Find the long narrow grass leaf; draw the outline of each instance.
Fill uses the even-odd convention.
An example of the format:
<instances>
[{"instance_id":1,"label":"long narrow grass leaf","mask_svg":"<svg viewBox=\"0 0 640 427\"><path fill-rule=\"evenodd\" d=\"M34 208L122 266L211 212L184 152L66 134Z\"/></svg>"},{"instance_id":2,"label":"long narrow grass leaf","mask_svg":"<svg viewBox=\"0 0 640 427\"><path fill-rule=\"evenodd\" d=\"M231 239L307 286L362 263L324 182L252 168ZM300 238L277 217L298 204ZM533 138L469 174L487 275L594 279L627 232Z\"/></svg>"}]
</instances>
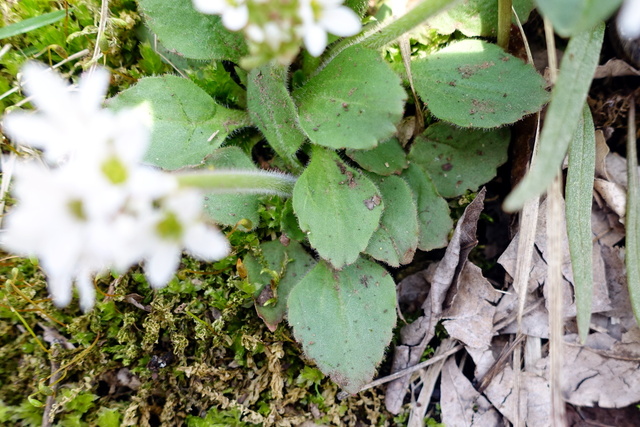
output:
<instances>
[{"instance_id":1,"label":"long narrow grass leaf","mask_svg":"<svg viewBox=\"0 0 640 427\"><path fill-rule=\"evenodd\" d=\"M53 12L48 13L35 17L26 19L22 21L0 28L0 39L2 39L18 35L23 34L36 29L56 22L64 18L67 13L65 10L58 10Z\"/></svg>"},{"instance_id":2,"label":"long narrow grass leaf","mask_svg":"<svg viewBox=\"0 0 640 427\"><path fill-rule=\"evenodd\" d=\"M542 194L553 179L562 162L581 116L583 107L597 64L604 34L604 24L600 24L592 30L578 34L571 39L565 52L556 84L552 93L552 99L548 109L540 140L539 159L522 181L507 198L504 204L504 210L513 211L520 209L529 198Z\"/></svg>"},{"instance_id":3,"label":"long narrow grass leaf","mask_svg":"<svg viewBox=\"0 0 640 427\"><path fill-rule=\"evenodd\" d=\"M595 132L593 120L589 108L585 103L582 118L577 128L569 149L569 164L566 187L566 221L574 283L577 312L577 323L581 341L584 343L588 334L591 314L593 279L592 266L592 253L593 247L591 225L591 213L595 167Z\"/></svg>"},{"instance_id":4,"label":"long narrow grass leaf","mask_svg":"<svg viewBox=\"0 0 640 427\"><path fill-rule=\"evenodd\" d=\"M629 113L627 142L627 166L628 188L626 214L626 261L627 279L632 309L637 320L640 324L640 188L638 180L638 166L636 142L635 109L635 100L632 98Z\"/></svg>"}]
</instances>

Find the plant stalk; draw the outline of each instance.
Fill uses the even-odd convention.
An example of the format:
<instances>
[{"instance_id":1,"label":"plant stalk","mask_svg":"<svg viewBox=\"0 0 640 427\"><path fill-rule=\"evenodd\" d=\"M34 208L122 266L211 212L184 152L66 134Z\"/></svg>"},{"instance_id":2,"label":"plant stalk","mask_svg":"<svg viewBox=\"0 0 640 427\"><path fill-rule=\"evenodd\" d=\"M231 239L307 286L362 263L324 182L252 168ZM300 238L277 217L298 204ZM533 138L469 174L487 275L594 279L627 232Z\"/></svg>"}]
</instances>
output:
<instances>
[{"instance_id":1,"label":"plant stalk","mask_svg":"<svg viewBox=\"0 0 640 427\"><path fill-rule=\"evenodd\" d=\"M215 193L271 194L286 196L291 196L296 179L296 177L286 174L272 171L230 170L216 170L212 171L184 172L176 174L179 184L184 187L191 187Z\"/></svg>"},{"instance_id":2,"label":"plant stalk","mask_svg":"<svg viewBox=\"0 0 640 427\"><path fill-rule=\"evenodd\" d=\"M511 22L512 4L512 0L498 0L498 27L497 44L506 51L508 51L509 45Z\"/></svg>"}]
</instances>

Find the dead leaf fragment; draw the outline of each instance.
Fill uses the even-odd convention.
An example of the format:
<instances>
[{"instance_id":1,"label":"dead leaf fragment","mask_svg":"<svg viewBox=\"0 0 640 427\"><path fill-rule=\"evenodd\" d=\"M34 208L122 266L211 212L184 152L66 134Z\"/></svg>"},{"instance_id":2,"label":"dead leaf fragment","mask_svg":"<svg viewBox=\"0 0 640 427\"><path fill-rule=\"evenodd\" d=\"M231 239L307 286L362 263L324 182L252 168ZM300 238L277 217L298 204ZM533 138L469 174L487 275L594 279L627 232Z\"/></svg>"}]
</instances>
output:
<instances>
[{"instance_id":1,"label":"dead leaf fragment","mask_svg":"<svg viewBox=\"0 0 640 427\"><path fill-rule=\"evenodd\" d=\"M476 426L480 427L501 425L499 414L493 407L489 401L479 393L475 389L469 381L462 373L452 357L444 365L441 375L441 399L440 403L442 411L442 421L445 426Z\"/></svg>"}]
</instances>

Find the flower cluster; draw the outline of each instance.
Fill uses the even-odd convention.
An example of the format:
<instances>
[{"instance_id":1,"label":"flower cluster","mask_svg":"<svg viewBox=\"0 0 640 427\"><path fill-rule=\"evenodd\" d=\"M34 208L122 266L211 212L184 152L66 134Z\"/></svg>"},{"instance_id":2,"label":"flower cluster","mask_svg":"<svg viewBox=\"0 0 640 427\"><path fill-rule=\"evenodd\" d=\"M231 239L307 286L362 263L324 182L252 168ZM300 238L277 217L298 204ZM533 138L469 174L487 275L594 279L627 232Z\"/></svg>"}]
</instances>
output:
<instances>
[{"instance_id":1,"label":"flower cluster","mask_svg":"<svg viewBox=\"0 0 640 427\"><path fill-rule=\"evenodd\" d=\"M121 272L144 260L146 277L153 287L162 287L170 280L178 266L183 248L203 260L217 260L226 256L230 249L226 238L215 228L206 224L201 217L202 196L195 190L181 187L174 175L141 164L149 142L149 115L141 109L114 112L101 108L110 76L104 69L82 77L77 92L73 93L62 79L36 63L29 63L22 69L26 89L39 113L15 112L7 115L3 122L4 131L15 141L43 150L44 162L36 160L17 162L13 192L18 202L8 215L0 242L5 249L18 254L38 257L47 276L50 295L57 306L64 307L71 301L73 283L78 289L81 308L86 311L93 306L95 297L94 274L110 269Z\"/></svg>"},{"instance_id":2,"label":"flower cluster","mask_svg":"<svg viewBox=\"0 0 640 427\"><path fill-rule=\"evenodd\" d=\"M279 1L259 0L193 0L194 8L203 13L221 15L223 26L232 31L243 30L249 43L250 52L255 62L263 62L274 57L284 64L290 63L298 52L301 40L311 55L320 56L328 44L328 33L343 37L355 35L361 30L361 22L355 12L342 4L344 0L283 0Z\"/></svg>"}]
</instances>

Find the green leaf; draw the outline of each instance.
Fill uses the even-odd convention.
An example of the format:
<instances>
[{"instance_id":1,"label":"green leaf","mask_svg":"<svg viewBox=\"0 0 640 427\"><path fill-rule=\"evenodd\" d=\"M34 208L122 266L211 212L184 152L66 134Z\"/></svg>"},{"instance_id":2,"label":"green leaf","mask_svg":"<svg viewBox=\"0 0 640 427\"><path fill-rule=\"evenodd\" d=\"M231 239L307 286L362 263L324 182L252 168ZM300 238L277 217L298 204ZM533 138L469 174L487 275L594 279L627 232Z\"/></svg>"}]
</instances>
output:
<instances>
[{"instance_id":1,"label":"green leaf","mask_svg":"<svg viewBox=\"0 0 640 427\"><path fill-rule=\"evenodd\" d=\"M237 128L248 125L247 114L241 111L228 109L219 105L205 92L190 80L170 75L141 79L136 85L120 93L109 101L109 106L115 110L135 107L144 102L150 106L153 122L151 142L145 160L154 165L167 169L176 169L187 166L200 164L203 160L222 144L227 135Z\"/></svg>"},{"instance_id":2,"label":"green leaf","mask_svg":"<svg viewBox=\"0 0 640 427\"><path fill-rule=\"evenodd\" d=\"M462 3L438 15L429 21L428 26L435 28L440 34L450 34L457 30L469 37L494 37L497 35L498 21L498 0L467 0ZM534 9L533 0L514 0L513 5L522 23L526 22L529 16L530 12ZM512 17L512 21L515 22L515 17Z\"/></svg>"},{"instance_id":3,"label":"green leaf","mask_svg":"<svg viewBox=\"0 0 640 427\"><path fill-rule=\"evenodd\" d=\"M589 331L591 314L593 281L592 255L593 249L591 221L591 216L596 156L595 128L589 107L585 105L583 109L582 119L577 128L569 150L569 158L566 187L566 219L577 311L577 323L581 340L584 344Z\"/></svg>"},{"instance_id":4,"label":"green leaf","mask_svg":"<svg viewBox=\"0 0 640 427\"><path fill-rule=\"evenodd\" d=\"M328 375L348 393L355 393L371 380L391 338L396 319L395 311L396 297L395 285L391 277L381 266L364 259L359 259L356 263L340 271L333 270L326 262L319 262L289 294L288 318L296 338L302 345L306 355L313 359L324 374Z\"/></svg>"},{"instance_id":5,"label":"green leaf","mask_svg":"<svg viewBox=\"0 0 640 427\"><path fill-rule=\"evenodd\" d=\"M378 52L355 46L344 50L323 69L293 94L299 108L300 124L312 142L328 147L337 148L369 149L375 147L379 142L392 136L396 130L395 126L402 116L406 94L401 85L401 80L381 58Z\"/></svg>"},{"instance_id":6,"label":"green leaf","mask_svg":"<svg viewBox=\"0 0 640 427\"><path fill-rule=\"evenodd\" d=\"M245 258L244 263L247 270L249 282L257 286L258 291L254 297L254 301L257 312L271 331L275 330L286 314L288 296L293 288L316 263L300 244L294 241L289 242L288 246L284 246L280 241L270 241L260 245L264 261L263 265L255 256L249 255ZM277 273L279 279L276 280L264 270L266 268ZM276 299L275 303L271 303L272 299Z\"/></svg>"},{"instance_id":7,"label":"green leaf","mask_svg":"<svg viewBox=\"0 0 640 427\"><path fill-rule=\"evenodd\" d=\"M287 69L281 65L272 63L252 70L249 75L247 90L248 109L251 119L265 136L270 145L278 155L291 164L296 165L299 164L294 155L307 138L299 126L297 110L287 88Z\"/></svg>"},{"instance_id":8,"label":"green leaf","mask_svg":"<svg viewBox=\"0 0 640 427\"><path fill-rule=\"evenodd\" d=\"M360 165L363 169L383 176L387 176L399 173L408 166L406 155L397 138L394 137L369 150L347 150L345 154Z\"/></svg>"},{"instance_id":9,"label":"green leaf","mask_svg":"<svg viewBox=\"0 0 640 427\"><path fill-rule=\"evenodd\" d=\"M146 17L146 23L166 48L177 51L184 56L189 58L206 60L213 59L225 59L238 63L241 57L247 54L247 48L241 33L233 33L227 30L222 24L219 16L203 14L195 10L191 0L137 0Z\"/></svg>"},{"instance_id":10,"label":"green leaf","mask_svg":"<svg viewBox=\"0 0 640 427\"><path fill-rule=\"evenodd\" d=\"M298 180L293 190L293 208L299 219L300 228L307 233L311 246L318 251L319 255L330 262L334 267L339 269L356 261L360 252L364 251L373 233L377 229L384 206L379 191L371 181L356 170L348 166L332 151L315 146L310 163Z\"/></svg>"},{"instance_id":11,"label":"green leaf","mask_svg":"<svg viewBox=\"0 0 640 427\"><path fill-rule=\"evenodd\" d=\"M96 420L97 427L117 427L121 426L121 421L122 415L119 410L120 409L115 408L111 409L103 406L98 410L98 416Z\"/></svg>"},{"instance_id":12,"label":"green leaf","mask_svg":"<svg viewBox=\"0 0 640 427\"><path fill-rule=\"evenodd\" d=\"M637 137L635 119L635 104L632 103L629 111L629 115L627 135L627 178L628 184L627 193L626 216L625 227L626 225L625 258L626 274L631 305L637 323L640 324L640 184L638 172L637 145Z\"/></svg>"},{"instance_id":13,"label":"green leaf","mask_svg":"<svg viewBox=\"0 0 640 427\"><path fill-rule=\"evenodd\" d=\"M251 229L254 229L259 224L260 218L258 213L258 209L260 201L260 196L253 194L225 194L209 193L204 196L204 210L207 215L216 222L224 225L233 226L243 219L248 219L252 225ZM257 170L251 159L238 147L231 146L218 149L206 160L205 167L214 167L214 169L232 169Z\"/></svg>"},{"instance_id":14,"label":"green leaf","mask_svg":"<svg viewBox=\"0 0 640 427\"><path fill-rule=\"evenodd\" d=\"M622 0L610 0L606 1L588 0L536 0L538 8L542 15L550 19L556 32L563 37L568 37L576 35L581 32L592 29L593 27L612 16L622 3Z\"/></svg>"},{"instance_id":15,"label":"green leaf","mask_svg":"<svg viewBox=\"0 0 640 427\"><path fill-rule=\"evenodd\" d=\"M31 31L56 22L67 16L67 10L57 10L52 12L46 13L36 17L26 19L0 28L0 40L6 38L30 32Z\"/></svg>"},{"instance_id":16,"label":"green leaf","mask_svg":"<svg viewBox=\"0 0 640 427\"><path fill-rule=\"evenodd\" d=\"M377 177L368 176L377 184L385 204L385 209L382 215L379 228L374 233L365 252L380 261L384 262L393 267L398 267L412 261L418 244L418 216L417 207L410 187L403 179L397 176Z\"/></svg>"},{"instance_id":17,"label":"green leaf","mask_svg":"<svg viewBox=\"0 0 640 427\"><path fill-rule=\"evenodd\" d=\"M463 127L492 128L515 122L524 116L538 111L547 102L548 94L544 89L545 81L531 66L505 52L498 46L479 40L464 40L452 44L443 49L420 60L414 61L412 65L413 78L416 90L436 117Z\"/></svg>"},{"instance_id":18,"label":"green leaf","mask_svg":"<svg viewBox=\"0 0 640 427\"><path fill-rule=\"evenodd\" d=\"M448 198L455 197L463 194L467 190L475 191L481 185L492 179L496 174L496 169L507 160L510 132L508 128L497 129L489 131L456 128L441 121L428 127L424 133L416 138L409 154L409 160L424 169L432 179L439 194Z\"/></svg>"},{"instance_id":19,"label":"green leaf","mask_svg":"<svg viewBox=\"0 0 640 427\"><path fill-rule=\"evenodd\" d=\"M299 225L298 220L294 212L292 200L291 198L286 200L284 208L282 213L281 224L281 228L288 238L298 241L302 241L306 240L306 234L301 230Z\"/></svg>"},{"instance_id":20,"label":"green leaf","mask_svg":"<svg viewBox=\"0 0 640 427\"><path fill-rule=\"evenodd\" d=\"M540 135L538 152L528 173L519 184L506 199L503 208L507 211L514 211L522 208L526 201L543 193L554 178L561 165L571 140L578 125L599 57L604 35L604 23L593 29L577 35L570 40L562 60L556 84L552 92L552 99L546 112L544 125Z\"/></svg>"},{"instance_id":21,"label":"green leaf","mask_svg":"<svg viewBox=\"0 0 640 427\"><path fill-rule=\"evenodd\" d=\"M400 175L409 185L417 205L418 213L418 223L419 227L418 236L418 247L420 250L427 251L447 246L449 233L453 227L453 222L450 216L450 211L447 202L438 193L432 180L421 167L411 163L408 168Z\"/></svg>"}]
</instances>

